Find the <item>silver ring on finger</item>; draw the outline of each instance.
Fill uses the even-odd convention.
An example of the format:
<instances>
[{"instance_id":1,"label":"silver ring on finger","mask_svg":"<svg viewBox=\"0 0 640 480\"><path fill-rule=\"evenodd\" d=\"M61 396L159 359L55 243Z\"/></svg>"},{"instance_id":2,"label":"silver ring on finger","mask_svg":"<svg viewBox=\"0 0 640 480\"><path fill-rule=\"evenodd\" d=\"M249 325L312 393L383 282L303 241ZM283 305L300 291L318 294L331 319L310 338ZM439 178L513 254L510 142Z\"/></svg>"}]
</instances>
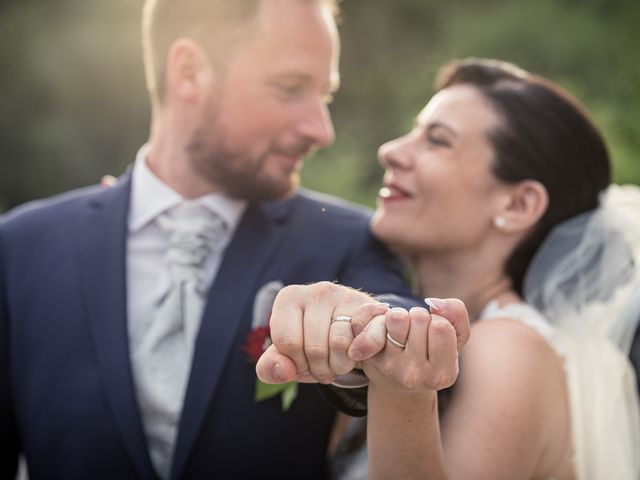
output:
<instances>
[{"instance_id":1,"label":"silver ring on finger","mask_svg":"<svg viewBox=\"0 0 640 480\"><path fill-rule=\"evenodd\" d=\"M352 318L352 317L345 315L337 315L331 320L331 324L335 323L336 322L346 322L351 323L353 319Z\"/></svg>"},{"instance_id":2,"label":"silver ring on finger","mask_svg":"<svg viewBox=\"0 0 640 480\"><path fill-rule=\"evenodd\" d=\"M405 349L407 345L400 342L399 342L390 335L389 332L387 332L386 337L389 342L395 346L401 349Z\"/></svg>"}]
</instances>

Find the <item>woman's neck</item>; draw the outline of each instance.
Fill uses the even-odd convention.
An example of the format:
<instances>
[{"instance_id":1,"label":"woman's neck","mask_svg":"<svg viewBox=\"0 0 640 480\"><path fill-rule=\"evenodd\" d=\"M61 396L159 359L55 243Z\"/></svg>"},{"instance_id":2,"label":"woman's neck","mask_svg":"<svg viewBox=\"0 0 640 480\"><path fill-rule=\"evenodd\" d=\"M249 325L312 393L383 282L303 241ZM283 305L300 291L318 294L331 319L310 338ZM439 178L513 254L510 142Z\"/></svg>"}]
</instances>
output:
<instances>
[{"instance_id":1,"label":"woman's neck","mask_svg":"<svg viewBox=\"0 0 640 480\"><path fill-rule=\"evenodd\" d=\"M428 297L445 298L455 297L465 302L471 322L477 319L486 305L492 300L497 300L501 305L522 301L513 289L510 278L504 273L500 258L492 263L487 261L487 257L474 254L466 254L458 253L450 255L440 253L432 255L424 254L417 258L412 259L411 263L416 273L420 294Z\"/></svg>"}]
</instances>

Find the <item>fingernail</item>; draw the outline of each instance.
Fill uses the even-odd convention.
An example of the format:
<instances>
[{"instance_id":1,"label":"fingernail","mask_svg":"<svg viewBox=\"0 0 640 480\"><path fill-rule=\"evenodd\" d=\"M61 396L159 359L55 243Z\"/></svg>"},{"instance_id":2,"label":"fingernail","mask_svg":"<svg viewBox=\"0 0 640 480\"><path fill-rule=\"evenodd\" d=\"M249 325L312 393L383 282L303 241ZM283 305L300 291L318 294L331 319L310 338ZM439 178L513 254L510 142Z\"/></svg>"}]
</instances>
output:
<instances>
[{"instance_id":1,"label":"fingernail","mask_svg":"<svg viewBox=\"0 0 640 480\"><path fill-rule=\"evenodd\" d=\"M424 300L427 305L430 312L432 313L436 313L441 312L446 309L446 301L442 300L443 299L431 298L425 298Z\"/></svg>"},{"instance_id":2,"label":"fingernail","mask_svg":"<svg viewBox=\"0 0 640 480\"><path fill-rule=\"evenodd\" d=\"M285 381L284 374L282 367L280 363L276 363L273 368L273 373L277 381Z\"/></svg>"},{"instance_id":3,"label":"fingernail","mask_svg":"<svg viewBox=\"0 0 640 480\"><path fill-rule=\"evenodd\" d=\"M391 307L390 304L386 303L380 303L378 304L377 304L374 310L375 315L376 314L384 314L389 311L390 307Z\"/></svg>"}]
</instances>

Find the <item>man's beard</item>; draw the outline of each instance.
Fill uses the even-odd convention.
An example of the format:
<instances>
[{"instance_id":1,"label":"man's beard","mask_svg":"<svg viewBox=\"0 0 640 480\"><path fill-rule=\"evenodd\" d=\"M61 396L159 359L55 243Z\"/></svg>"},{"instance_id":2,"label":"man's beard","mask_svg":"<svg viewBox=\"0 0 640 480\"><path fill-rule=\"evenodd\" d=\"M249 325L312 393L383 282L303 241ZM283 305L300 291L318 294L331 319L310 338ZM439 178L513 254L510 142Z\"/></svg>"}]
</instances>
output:
<instances>
[{"instance_id":1,"label":"man's beard","mask_svg":"<svg viewBox=\"0 0 640 480\"><path fill-rule=\"evenodd\" d=\"M201 125L194 133L191 140L187 146L187 154L196 172L201 175L227 195L234 198L252 201L270 200L282 198L292 194L299 184L299 171L290 172L288 181L284 181L282 175L275 179L264 172L265 163L270 150L257 157L251 158L245 154L233 152L226 144L226 138L225 127L218 120L218 109L215 101L211 101ZM308 151L310 146L306 145L300 145L297 151Z\"/></svg>"}]
</instances>

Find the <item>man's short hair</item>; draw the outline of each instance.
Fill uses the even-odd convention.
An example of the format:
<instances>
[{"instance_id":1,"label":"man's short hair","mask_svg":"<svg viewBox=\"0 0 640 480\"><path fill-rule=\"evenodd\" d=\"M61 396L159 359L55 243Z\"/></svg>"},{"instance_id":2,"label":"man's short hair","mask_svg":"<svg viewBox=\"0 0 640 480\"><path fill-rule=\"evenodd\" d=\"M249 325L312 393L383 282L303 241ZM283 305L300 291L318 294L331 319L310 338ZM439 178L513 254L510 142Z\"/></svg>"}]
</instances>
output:
<instances>
[{"instance_id":1,"label":"man's short hair","mask_svg":"<svg viewBox=\"0 0 640 480\"><path fill-rule=\"evenodd\" d=\"M166 59L170 47L176 39L184 36L192 38L200 43L206 48L211 61L224 66L224 61L232 57L234 48L251 34L260 2L265 0L146 0L144 4L142 26L142 40L147 86L153 101L160 103L164 100L165 88ZM338 15L338 0L303 0L307 1L321 1L330 8L334 16Z\"/></svg>"}]
</instances>

